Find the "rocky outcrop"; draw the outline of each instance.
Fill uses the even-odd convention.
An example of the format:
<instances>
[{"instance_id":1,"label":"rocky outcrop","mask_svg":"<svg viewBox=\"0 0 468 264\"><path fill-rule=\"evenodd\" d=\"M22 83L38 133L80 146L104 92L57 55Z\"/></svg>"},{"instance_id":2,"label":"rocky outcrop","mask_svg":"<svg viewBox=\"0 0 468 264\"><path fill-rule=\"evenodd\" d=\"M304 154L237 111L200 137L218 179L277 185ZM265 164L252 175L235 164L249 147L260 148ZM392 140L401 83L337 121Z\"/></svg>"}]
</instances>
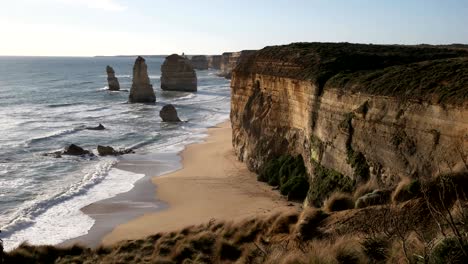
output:
<instances>
[{"instance_id":1,"label":"rocky outcrop","mask_svg":"<svg viewBox=\"0 0 468 264\"><path fill-rule=\"evenodd\" d=\"M167 104L169 105L166 105L161 109L159 114L163 122L179 122L181 121L178 116L178 114L176 108L171 104Z\"/></svg>"},{"instance_id":2,"label":"rocky outcrop","mask_svg":"<svg viewBox=\"0 0 468 264\"><path fill-rule=\"evenodd\" d=\"M92 154L91 152L80 147L74 144L70 144L72 145L67 146L62 153L62 155L66 155L77 156L89 155Z\"/></svg>"},{"instance_id":3,"label":"rocky outcrop","mask_svg":"<svg viewBox=\"0 0 468 264\"><path fill-rule=\"evenodd\" d=\"M156 101L156 97L148 75L147 65L144 58L139 56L136 60L133 70L133 79L132 86L130 91L129 100L130 103L153 103Z\"/></svg>"},{"instance_id":4,"label":"rocky outcrop","mask_svg":"<svg viewBox=\"0 0 468 264\"><path fill-rule=\"evenodd\" d=\"M234 71L231 83L231 118L233 133L233 145L239 159L245 162L252 171L261 172L266 161L281 155L302 155L312 184L317 169L335 175L349 176L357 185L373 177L383 186L393 186L401 177L420 178L432 177L442 173L468 171L468 103L468 53L462 50L416 47L321 43L300 43L286 46L268 47L258 52L239 64Z\"/></svg>"},{"instance_id":5,"label":"rocky outcrop","mask_svg":"<svg viewBox=\"0 0 468 264\"><path fill-rule=\"evenodd\" d=\"M195 72L188 59L187 58L174 54L167 57L161 67L161 89L169 91L174 91L197 92L197 77Z\"/></svg>"},{"instance_id":6,"label":"rocky outcrop","mask_svg":"<svg viewBox=\"0 0 468 264\"><path fill-rule=\"evenodd\" d=\"M208 61L208 67L211 69L215 69L220 70L221 66L221 64L222 56L220 55L211 55L213 56L209 56Z\"/></svg>"},{"instance_id":7,"label":"rocky outcrop","mask_svg":"<svg viewBox=\"0 0 468 264\"><path fill-rule=\"evenodd\" d=\"M190 61L194 69L199 70L207 70L208 68L208 60L206 56L202 55L196 55L191 58Z\"/></svg>"},{"instance_id":8,"label":"rocky outcrop","mask_svg":"<svg viewBox=\"0 0 468 264\"><path fill-rule=\"evenodd\" d=\"M135 152L131 149L126 149L116 150L112 147L108 146L104 146L98 145L97 148L97 150L100 156L117 156L132 153L134 153Z\"/></svg>"},{"instance_id":9,"label":"rocky outcrop","mask_svg":"<svg viewBox=\"0 0 468 264\"><path fill-rule=\"evenodd\" d=\"M109 66L106 67L108 85L108 89L112 91L119 91L120 89L120 85L118 79L115 75L115 72L113 68Z\"/></svg>"},{"instance_id":10,"label":"rocky outcrop","mask_svg":"<svg viewBox=\"0 0 468 264\"><path fill-rule=\"evenodd\" d=\"M105 130L105 127L101 124L97 125L99 126L93 127L87 127L84 129L89 130Z\"/></svg>"},{"instance_id":11,"label":"rocky outcrop","mask_svg":"<svg viewBox=\"0 0 468 264\"><path fill-rule=\"evenodd\" d=\"M243 60L245 60L251 55L255 53L255 51L253 50L243 50L245 51L235 52L227 52L222 54L221 56L220 71L219 76L224 77L228 79L231 79L232 72L235 67Z\"/></svg>"}]
</instances>

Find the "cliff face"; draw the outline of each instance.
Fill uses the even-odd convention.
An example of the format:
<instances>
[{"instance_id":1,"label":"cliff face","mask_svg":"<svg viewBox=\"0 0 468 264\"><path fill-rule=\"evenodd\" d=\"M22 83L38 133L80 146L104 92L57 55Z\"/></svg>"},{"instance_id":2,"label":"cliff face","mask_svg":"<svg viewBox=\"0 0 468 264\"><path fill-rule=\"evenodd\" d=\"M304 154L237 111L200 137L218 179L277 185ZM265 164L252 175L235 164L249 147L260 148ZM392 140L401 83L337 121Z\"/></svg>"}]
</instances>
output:
<instances>
[{"instance_id":1,"label":"cliff face","mask_svg":"<svg viewBox=\"0 0 468 264\"><path fill-rule=\"evenodd\" d=\"M208 67L212 69L216 69L220 70L221 66L222 55L213 55L208 57Z\"/></svg>"},{"instance_id":2,"label":"cliff face","mask_svg":"<svg viewBox=\"0 0 468 264\"><path fill-rule=\"evenodd\" d=\"M233 146L239 158L245 162L251 170L259 172L267 160L282 155L302 155L311 180L317 167L325 167L360 182L375 177L382 185L391 186L401 177L429 177L444 173L467 171L468 155L468 52L444 49L392 46L310 43L265 48L240 63L234 71L231 84L232 95L231 116L233 131Z\"/></svg>"},{"instance_id":3,"label":"cliff face","mask_svg":"<svg viewBox=\"0 0 468 264\"><path fill-rule=\"evenodd\" d=\"M193 56L190 60L191 63L194 69L199 70L207 70L208 68L208 60L206 56L202 55L196 55L198 56Z\"/></svg>"},{"instance_id":4,"label":"cliff face","mask_svg":"<svg viewBox=\"0 0 468 264\"><path fill-rule=\"evenodd\" d=\"M220 67L220 71L219 76L224 77L228 79L231 79L232 72L235 67L243 60L247 59L250 55L254 54L256 52L253 50L243 50L245 51L235 52L227 52L222 54L221 56Z\"/></svg>"}]
</instances>

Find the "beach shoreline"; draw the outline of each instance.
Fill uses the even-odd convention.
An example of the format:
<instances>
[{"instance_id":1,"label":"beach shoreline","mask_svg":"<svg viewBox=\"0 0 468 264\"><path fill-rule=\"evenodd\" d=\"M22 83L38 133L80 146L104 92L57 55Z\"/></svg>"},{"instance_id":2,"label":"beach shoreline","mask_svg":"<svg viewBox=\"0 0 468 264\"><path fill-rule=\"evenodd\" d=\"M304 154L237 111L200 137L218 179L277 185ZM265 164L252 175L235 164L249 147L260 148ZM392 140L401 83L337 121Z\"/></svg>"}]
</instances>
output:
<instances>
[{"instance_id":1,"label":"beach shoreline","mask_svg":"<svg viewBox=\"0 0 468 264\"><path fill-rule=\"evenodd\" d=\"M168 204L158 198L156 194L157 186L151 181L155 177L160 177L183 168L182 155L183 151L190 145L204 142L209 135L210 129L229 121L227 120L208 128L202 141L187 144L182 150L175 153L158 153L130 154L119 157L119 161L112 167L127 173L143 174L144 176L135 183L131 190L127 192L118 194L112 197L92 203L80 209L81 212L95 221L92 227L84 235L68 239L58 244L59 246L64 247L70 246L78 244L93 248L98 247L102 242L103 237L119 225L128 222L141 216L147 213L152 213L169 208Z\"/></svg>"},{"instance_id":2,"label":"beach shoreline","mask_svg":"<svg viewBox=\"0 0 468 264\"><path fill-rule=\"evenodd\" d=\"M230 120L208 129L208 137L202 142L188 145L180 154L182 161L182 168L173 172L159 176L152 177L152 183L156 186L155 200L162 201L167 205L164 209L150 212L119 225L103 237L102 244L111 245L122 240L139 239L161 232L170 232L187 227L205 223L214 219L226 221L234 221L256 216L300 209L301 204L288 201L270 186L264 183L258 182L255 174L249 171L244 163L238 161L232 148L232 137Z\"/></svg>"},{"instance_id":3,"label":"beach shoreline","mask_svg":"<svg viewBox=\"0 0 468 264\"><path fill-rule=\"evenodd\" d=\"M256 175L248 170L245 164L237 160L232 147L232 139L230 121L228 120L208 129L207 136L202 142L188 144L181 152L177 153L178 160L168 156L163 163L154 161L162 158L156 154L153 158L143 162L133 155L128 158L124 158L114 167L118 169L134 173L145 174L129 192L120 194L114 197L91 204L81 209L83 213L93 218L96 222L86 235L68 240L58 245L63 246L79 244L94 248L102 244L111 245L119 241L131 239L139 239L160 232L168 232L183 228L208 222L213 219L229 221L245 219L249 217L289 210L296 210L300 208L301 204L288 201L269 185L256 181ZM161 164L166 164L165 169L161 169Z\"/></svg>"}]
</instances>

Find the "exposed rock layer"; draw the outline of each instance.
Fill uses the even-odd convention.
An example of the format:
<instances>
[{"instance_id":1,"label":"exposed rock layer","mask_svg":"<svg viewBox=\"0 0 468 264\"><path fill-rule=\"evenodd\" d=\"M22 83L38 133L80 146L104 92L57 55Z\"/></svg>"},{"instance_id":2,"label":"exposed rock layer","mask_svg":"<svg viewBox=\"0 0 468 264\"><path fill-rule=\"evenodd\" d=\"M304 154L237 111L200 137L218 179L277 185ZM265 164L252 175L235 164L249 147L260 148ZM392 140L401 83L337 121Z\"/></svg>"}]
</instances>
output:
<instances>
[{"instance_id":1,"label":"exposed rock layer","mask_svg":"<svg viewBox=\"0 0 468 264\"><path fill-rule=\"evenodd\" d=\"M303 156L309 175L313 178L315 168L320 165L357 180L362 176L364 170L383 185L391 186L401 177L430 177L443 173L467 171L468 153L468 52L457 50L395 46L312 43L302 43L287 46L267 47L240 63L234 71L232 81L231 119L233 131L233 146L240 160L245 161L251 170L259 172L266 160L286 154Z\"/></svg>"},{"instance_id":2,"label":"exposed rock layer","mask_svg":"<svg viewBox=\"0 0 468 264\"><path fill-rule=\"evenodd\" d=\"M161 77L161 89L165 90L174 91L178 91L197 92L197 77L195 72L189 60L181 56L174 54L167 57L161 67L162 76Z\"/></svg>"},{"instance_id":3,"label":"exposed rock layer","mask_svg":"<svg viewBox=\"0 0 468 264\"><path fill-rule=\"evenodd\" d=\"M206 56L202 55L196 55L191 58L190 61L194 69L199 70L207 70L208 68L208 60Z\"/></svg>"},{"instance_id":4,"label":"exposed rock layer","mask_svg":"<svg viewBox=\"0 0 468 264\"><path fill-rule=\"evenodd\" d=\"M109 90L114 91L119 91L120 89L120 85L118 79L115 75L115 72L113 68L109 66L107 66L106 69L107 74L107 78Z\"/></svg>"},{"instance_id":5,"label":"exposed rock layer","mask_svg":"<svg viewBox=\"0 0 468 264\"><path fill-rule=\"evenodd\" d=\"M130 92L129 98L129 102L134 103L153 103L156 101L156 97L148 75L147 65L144 58L139 56L136 60L133 70L133 79L132 86Z\"/></svg>"},{"instance_id":6,"label":"exposed rock layer","mask_svg":"<svg viewBox=\"0 0 468 264\"><path fill-rule=\"evenodd\" d=\"M220 68L220 72L218 75L225 78L230 79L232 74L233 69L243 60L247 58L251 55L255 53L255 51L253 50L243 50L245 51L235 52L227 52L222 54L221 57Z\"/></svg>"}]
</instances>

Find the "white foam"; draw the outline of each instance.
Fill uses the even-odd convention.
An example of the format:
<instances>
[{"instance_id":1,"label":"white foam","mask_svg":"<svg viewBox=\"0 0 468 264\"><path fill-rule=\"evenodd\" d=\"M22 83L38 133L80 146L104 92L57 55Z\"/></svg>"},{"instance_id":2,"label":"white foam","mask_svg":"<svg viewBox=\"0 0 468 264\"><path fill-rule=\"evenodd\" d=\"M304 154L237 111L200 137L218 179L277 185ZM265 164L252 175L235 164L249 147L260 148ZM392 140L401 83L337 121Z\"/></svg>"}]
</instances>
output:
<instances>
[{"instance_id":1,"label":"white foam","mask_svg":"<svg viewBox=\"0 0 468 264\"><path fill-rule=\"evenodd\" d=\"M4 239L4 244L7 251L15 248L21 243L25 241L35 245L50 244L57 244L72 238L78 237L87 234L95 222L92 218L81 212L81 208L98 201L113 197L120 193L129 192L134 186L135 182L144 177L144 174L138 174L129 172L114 168L112 168L106 175L102 182L92 187L84 193L50 207L44 212L30 221L33 221L29 227L16 231L11 236Z\"/></svg>"}]
</instances>

